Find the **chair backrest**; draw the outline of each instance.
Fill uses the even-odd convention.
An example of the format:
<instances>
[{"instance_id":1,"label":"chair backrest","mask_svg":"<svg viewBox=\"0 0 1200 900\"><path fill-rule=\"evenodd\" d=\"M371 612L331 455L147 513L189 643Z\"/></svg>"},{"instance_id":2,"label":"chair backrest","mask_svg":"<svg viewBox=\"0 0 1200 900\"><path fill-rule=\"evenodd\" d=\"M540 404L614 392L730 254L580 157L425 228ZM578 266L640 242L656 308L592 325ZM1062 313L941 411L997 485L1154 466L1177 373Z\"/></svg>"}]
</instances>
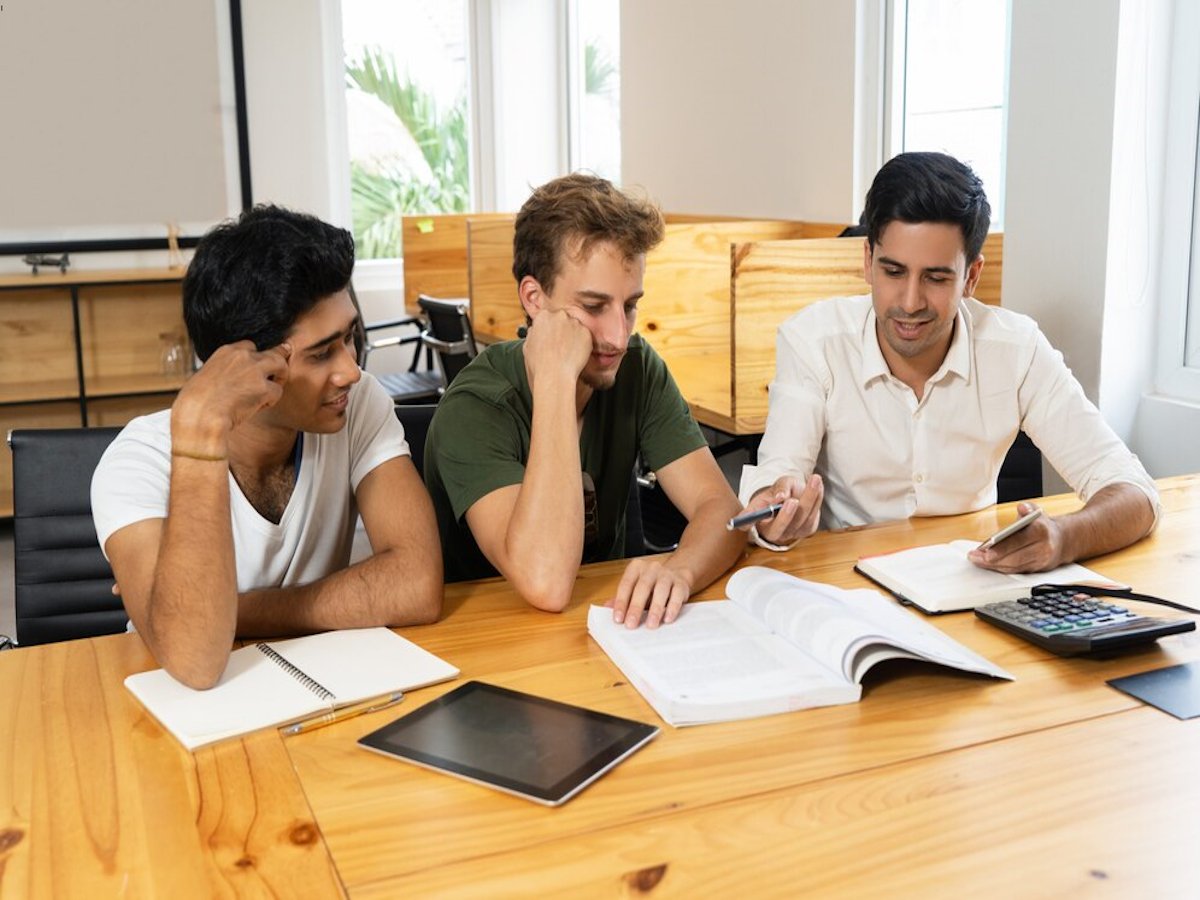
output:
<instances>
[{"instance_id":1,"label":"chair backrest","mask_svg":"<svg viewBox=\"0 0 1200 900\"><path fill-rule=\"evenodd\" d=\"M18 644L28 645L122 632L128 621L120 598L111 594L114 578L99 545L92 518L90 496L91 477L100 458L120 428L79 428L75 429L25 429L11 431L9 438L13 458L15 611Z\"/></svg>"},{"instance_id":2,"label":"chair backrest","mask_svg":"<svg viewBox=\"0 0 1200 900\"><path fill-rule=\"evenodd\" d=\"M437 404L397 404L395 408L396 416L404 428L405 436L410 448L411 458L419 473L423 475L423 466L425 442L431 421L437 408Z\"/></svg>"},{"instance_id":3,"label":"chair backrest","mask_svg":"<svg viewBox=\"0 0 1200 900\"><path fill-rule=\"evenodd\" d=\"M418 303L428 323L422 339L426 345L436 351L447 387L456 375L477 355L476 342L468 313L469 301L461 299L442 299L421 295L418 299Z\"/></svg>"},{"instance_id":4,"label":"chair backrest","mask_svg":"<svg viewBox=\"0 0 1200 900\"><path fill-rule=\"evenodd\" d=\"M1017 501L1043 496L1042 457L1041 452L1024 432L1019 432L1006 454L997 479L997 502Z\"/></svg>"}]
</instances>

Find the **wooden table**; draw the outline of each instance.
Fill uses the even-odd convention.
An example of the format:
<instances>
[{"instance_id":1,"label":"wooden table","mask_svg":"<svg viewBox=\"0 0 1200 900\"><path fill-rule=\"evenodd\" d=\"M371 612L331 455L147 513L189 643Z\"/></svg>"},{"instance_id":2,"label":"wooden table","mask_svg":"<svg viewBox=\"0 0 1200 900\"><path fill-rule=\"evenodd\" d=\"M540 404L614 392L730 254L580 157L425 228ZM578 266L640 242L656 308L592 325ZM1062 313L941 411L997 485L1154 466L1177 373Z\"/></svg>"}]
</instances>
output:
<instances>
[{"instance_id":1,"label":"wooden table","mask_svg":"<svg viewBox=\"0 0 1200 900\"><path fill-rule=\"evenodd\" d=\"M864 699L857 704L678 730L671 728L561 809L551 809L359 750L353 742L396 716L384 711L287 739L270 730L188 754L123 690L124 675L154 666L139 637L124 635L0 653L0 897L280 896L738 895L1066 896L1196 896L1200 889L1200 786L1192 771L1200 755L1200 721L1180 722L1104 685L1104 679L1200 658L1200 634L1173 636L1150 648L1104 660L1056 658L963 613L933 619L940 628L1017 675L1009 684L914 663L892 662L868 676ZM462 668L462 675L653 722L655 714L585 634L586 606L609 598L622 565L608 562L582 571L570 610L558 616L533 611L495 580L450 587L443 621L404 634ZM1151 539L1089 565L1150 593L1196 603L1200 569L1200 475L1162 481L1165 517ZM788 555L748 552L746 559L845 586L862 586L851 563L867 553L990 533L1013 512L1005 507L961 517L904 522L816 536ZM404 705L413 709L456 686L453 682L413 692ZM1052 513L1074 508L1075 499L1061 496L1045 503ZM701 596L721 597L723 581Z\"/></svg>"}]
</instances>

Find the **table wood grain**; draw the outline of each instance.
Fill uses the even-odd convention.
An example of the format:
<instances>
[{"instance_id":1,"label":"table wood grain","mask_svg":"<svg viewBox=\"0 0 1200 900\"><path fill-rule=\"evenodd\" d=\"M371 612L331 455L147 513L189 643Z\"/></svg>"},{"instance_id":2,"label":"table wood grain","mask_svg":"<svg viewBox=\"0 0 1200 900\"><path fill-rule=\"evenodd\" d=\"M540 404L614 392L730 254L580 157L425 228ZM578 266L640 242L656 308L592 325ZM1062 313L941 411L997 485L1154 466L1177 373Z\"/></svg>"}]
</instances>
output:
<instances>
[{"instance_id":1,"label":"table wood grain","mask_svg":"<svg viewBox=\"0 0 1200 900\"><path fill-rule=\"evenodd\" d=\"M557 616L530 609L498 579L447 587L445 617L435 625L403 629L405 636L460 667L461 679L409 693L400 710L407 713L468 679L478 679L662 725L660 736L561 808L551 809L358 749L356 739L397 717L393 708L285 739L272 729L187 754L123 689L125 675L155 666L136 634L0 653L0 898L56 896L611 896L815 895L1026 896L1194 896L1200 880L1200 788L1191 772L1200 751L1200 723L1180 722L1106 686L1108 678L1200 658L1200 638L1194 632L1109 658L1058 658L963 613L930 618L940 629L1014 673L1012 684L909 661L886 662L867 676L862 702L765 718L678 729L665 725L586 634L586 607L610 599L623 562L584 567L567 611ZM1016 515L1011 505L964 516L908 521L817 535L785 554L750 549L738 565L760 564L847 587L867 586L852 566L863 555L958 538L983 538ZM1151 538L1088 565L1148 593L1200 603L1200 475L1161 481L1165 515ZM1074 509L1079 501L1062 495L1043 502L1052 514ZM700 599L723 597L725 578L700 594Z\"/></svg>"}]
</instances>

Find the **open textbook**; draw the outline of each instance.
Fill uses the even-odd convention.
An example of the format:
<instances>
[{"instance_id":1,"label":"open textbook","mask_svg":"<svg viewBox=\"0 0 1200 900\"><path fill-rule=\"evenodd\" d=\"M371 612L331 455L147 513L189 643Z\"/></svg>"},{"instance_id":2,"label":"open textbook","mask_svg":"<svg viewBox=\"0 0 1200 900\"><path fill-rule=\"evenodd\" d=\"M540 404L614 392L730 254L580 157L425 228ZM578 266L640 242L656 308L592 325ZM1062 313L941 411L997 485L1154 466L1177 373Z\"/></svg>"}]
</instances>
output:
<instances>
[{"instance_id":1,"label":"open textbook","mask_svg":"<svg viewBox=\"0 0 1200 900\"><path fill-rule=\"evenodd\" d=\"M1078 564L1069 564L1049 571L1029 574L1008 574L980 568L968 560L968 553L979 545L976 541L958 540L949 543L909 548L886 554L862 558L855 567L857 571L892 593L899 599L929 613L950 612L971 609L983 604L1017 599L1029 595L1032 586L1042 584L1089 584L1117 587L1124 587Z\"/></svg>"},{"instance_id":2,"label":"open textbook","mask_svg":"<svg viewBox=\"0 0 1200 900\"><path fill-rule=\"evenodd\" d=\"M384 627L330 631L288 640L251 644L234 651L219 682L209 690L194 690L177 681L162 668L126 677L125 686L188 750L264 727L288 723L394 692L427 685L454 677L459 669Z\"/></svg>"},{"instance_id":3,"label":"open textbook","mask_svg":"<svg viewBox=\"0 0 1200 900\"><path fill-rule=\"evenodd\" d=\"M655 629L629 629L612 621L612 609L594 606L589 610L588 632L664 720L678 726L768 715L811 707L850 703L861 699L863 675L876 663L893 658L921 659L967 671L1011 680L1011 675L871 589L847 590L801 579L764 567L748 567L733 574L726 587L730 600L688 603L674 623Z\"/></svg>"}]
</instances>

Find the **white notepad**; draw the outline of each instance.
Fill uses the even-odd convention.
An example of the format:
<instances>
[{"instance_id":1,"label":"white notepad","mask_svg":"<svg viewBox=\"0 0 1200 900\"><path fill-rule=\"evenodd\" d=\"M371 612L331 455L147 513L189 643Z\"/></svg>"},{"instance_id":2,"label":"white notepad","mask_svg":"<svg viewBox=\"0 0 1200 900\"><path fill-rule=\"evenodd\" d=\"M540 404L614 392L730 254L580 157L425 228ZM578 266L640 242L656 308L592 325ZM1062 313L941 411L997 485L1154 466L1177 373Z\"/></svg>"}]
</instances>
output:
<instances>
[{"instance_id":1,"label":"white notepad","mask_svg":"<svg viewBox=\"0 0 1200 900\"><path fill-rule=\"evenodd\" d=\"M206 691L190 689L161 669L130 675L124 685L188 750L261 728L297 721L328 710L453 678L460 670L384 627L329 632L276 642L249 645L233 652L219 684Z\"/></svg>"}]
</instances>

